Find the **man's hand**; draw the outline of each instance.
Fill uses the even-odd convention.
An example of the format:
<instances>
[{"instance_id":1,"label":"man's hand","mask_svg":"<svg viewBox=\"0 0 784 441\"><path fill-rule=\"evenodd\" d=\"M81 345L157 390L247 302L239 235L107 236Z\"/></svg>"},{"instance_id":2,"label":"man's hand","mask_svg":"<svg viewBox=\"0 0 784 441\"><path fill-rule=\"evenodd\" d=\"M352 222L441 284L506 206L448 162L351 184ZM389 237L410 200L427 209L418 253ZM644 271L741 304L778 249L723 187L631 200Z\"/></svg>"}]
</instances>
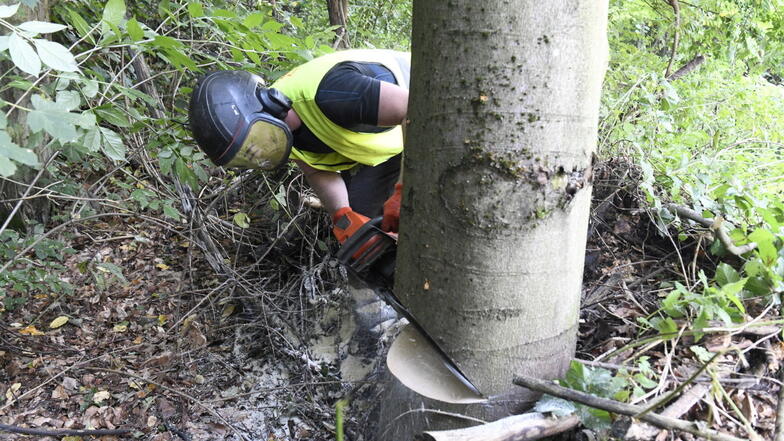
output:
<instances>
[{"instance_id":1,"label":"man's hand","mask_svg":"<svg viewBox=\"0 0 784 441\"><path fill-rule=\"evenodd\" d=\"M346 206L339 209L332 215L333 225L333 233L339 242L342 244L365 224L369 221L369 218L353 211L350 207Z\"/></svg>"},{"instance_id":2,"label":"man's hand","mask_svg":"<svg viewBox=\"0 0 784 441\"><path fill-rule=\"evenodd\" d=\"M395 186L394 192L384 204L383 210L382 231L391 232L397 233L399 228L400 208L402 193L402 183L398 182Z\"/></svg>"}]
</instances>

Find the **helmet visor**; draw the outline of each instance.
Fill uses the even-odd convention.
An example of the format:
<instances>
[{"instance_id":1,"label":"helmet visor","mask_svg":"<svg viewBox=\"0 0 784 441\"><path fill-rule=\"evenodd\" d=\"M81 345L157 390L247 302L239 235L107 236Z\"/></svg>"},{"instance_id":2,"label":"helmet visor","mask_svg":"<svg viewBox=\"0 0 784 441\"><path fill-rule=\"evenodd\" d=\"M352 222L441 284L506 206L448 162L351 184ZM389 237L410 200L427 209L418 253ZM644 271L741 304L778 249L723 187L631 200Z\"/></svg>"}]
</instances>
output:
<instances>
[{"instance_id":1,"label":"helmet visor","mask_svg":"<svg viewBox=\"0 0 784 441\"><path fill-rule=\"evenodd\" d=\"M238 152L226 165L227 167L252 168L270 170L280 166L288 158L291 148L291 133L280 123L264 118L252 122Z\"/></svg>"}]
</instances>

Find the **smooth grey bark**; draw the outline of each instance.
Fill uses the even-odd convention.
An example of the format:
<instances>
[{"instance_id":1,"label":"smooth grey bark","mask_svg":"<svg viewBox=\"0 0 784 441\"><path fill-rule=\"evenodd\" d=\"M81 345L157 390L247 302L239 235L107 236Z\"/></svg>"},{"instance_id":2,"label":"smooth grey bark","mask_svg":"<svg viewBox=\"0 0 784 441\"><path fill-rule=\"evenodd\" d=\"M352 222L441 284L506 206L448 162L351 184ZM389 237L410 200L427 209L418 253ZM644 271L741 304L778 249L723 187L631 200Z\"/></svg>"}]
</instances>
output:
<instances>
[{"instance_id":1,"label":"smooth grey bark","mask_svg":"<svg viewBox=\"0 0 784 441\"><path fill-rule=\"evenodd\" d=\"M420 409L446 410L492 420L522 410L535 395L511 384L515 373L551 378L562 376L572 357L575 345L591 189L592 159L596 144L600 91L607 60L607 0L552 0L540 3L521 0L443 1L415 0L413 14L412 82L404 170L404 188L395 292L432 336L437 339L481 391L492 398L488 404L467 406L446 405L421 398L393 380L381 409L382 417L377 439L408 440L424 429L454 428L477 423Z\"/></svg>"},{"instance_id":2,"label":"smooth grey bark","mask_svg":"<svg viewBox=\"0 0 784 441\"><path fill-rule=\"evenodd\" d=\"M0 202L0 226L4 223L16 202L24 193L27 188L25 184L31 182L37 171L19 164L18 170L12 178L20 184L0 180L0 201L11 201L7 203ZM26 124L27 112L16 109L11 112L8 117L9 127L14 127L9 132L14 142L21 146L28 147L34 150L42 164L52 153L51 149L45 148L41 145L28 145L29 131ZM9 224L10 228L17 230L24 230L27 220L32 219L45 223L49 216L50 204L46 198L36 198L25 202ZM18 24L30 20L49 21L50 0L40 0L31 8L24 4L20 5L18 12L9 20L13 23ZM21 102L17 102L24 92L17 89L9 89L0 94L3 100L20 105L22 107L30 108L29 98L31 94L27 94ZM0 69L4 72L14 68L13 62L8 60L0 62ZM9 107L5 107L0 111L7 112Z\"/></svg>"}]
</instances>

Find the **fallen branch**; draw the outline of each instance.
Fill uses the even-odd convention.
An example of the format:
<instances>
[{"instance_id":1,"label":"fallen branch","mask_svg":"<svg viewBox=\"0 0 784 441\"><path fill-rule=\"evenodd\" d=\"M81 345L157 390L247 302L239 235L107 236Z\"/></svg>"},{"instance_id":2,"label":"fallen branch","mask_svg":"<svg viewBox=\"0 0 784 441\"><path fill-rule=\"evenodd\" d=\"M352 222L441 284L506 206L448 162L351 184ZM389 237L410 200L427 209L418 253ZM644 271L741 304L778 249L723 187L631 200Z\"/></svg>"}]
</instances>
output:
<instances>
[{"instance_id":1,"label":"fallen branch","mask_svg":"<svg viewBox=\"0 0 784 441\"><path fill-rule=\"evenodd\" d=\"M706 384L696 384L682 395L679 399L674 402L660 413L663 417L678 418L687 412L709 392L710 386ZM624 439L636 441L650 440L656 438L661 429L647 423L639 423L635 422L627 429Z\"/></svg>"},{"instance_id":2,"label":"fallen branch","mask_svg":"<svg viewBox=\"0 0 784 441\"><path fill-rule=\"evenodd\" d=\"M493 422L462 429L439 431L427 431L414 439L418 441L522 441L534 440L554 435L571 429L579 424L579 418L575 415L558 418L547 417L540 413L526 413L526 414L510 416Z\"/></svg>"},{"instance_id":3,"label":"fallen branch","mask_svg":"<svg viewBox=\"0 0 784 441\"><path fill-rule=\"evenodd\" d=\"M723 220L719 217L712 219L707 219L702 217L698 213L691 209L673 204L668 204L664 206L679 217L689 219L698 223L711 230L730 253L737 256L740 256L753 250L758 246L754 241L741 246L736 246L722 226Z\"/></svg>"},{"instance_id":4,"label":"fallen branch","mask_svg":"<svg viewBox=\"0 0 784 441\"><path fill-rule=\"evenodd\" d=\"M588 394L559 386L552 382L525 376L516 376L513 381L514 384L535 391L546 393L550 395L583 404L595 408L622 415L634 416L646 410L643 406L627 404L608 399L601 398ZM669 417L654 413L647 413L639 418L660 428L680 430L709 440L722 441L743 441L743 439L707 428L706 424L691 422Z\"/></svg>"},{"instance_id":5,"label":"fallen branch","mask_svg":"<svg viewBox=\"0 0 784 441\"><path fill-rule=\"evenodd\" d=\"M0 424L0 431L28 435L53 437L76 436L97 436L120 435L126 434L131 432L131 429L107 429L85 430L61 429L52 430L40 429L26 428L10 425Z\"/></svg>"}]
</instances>

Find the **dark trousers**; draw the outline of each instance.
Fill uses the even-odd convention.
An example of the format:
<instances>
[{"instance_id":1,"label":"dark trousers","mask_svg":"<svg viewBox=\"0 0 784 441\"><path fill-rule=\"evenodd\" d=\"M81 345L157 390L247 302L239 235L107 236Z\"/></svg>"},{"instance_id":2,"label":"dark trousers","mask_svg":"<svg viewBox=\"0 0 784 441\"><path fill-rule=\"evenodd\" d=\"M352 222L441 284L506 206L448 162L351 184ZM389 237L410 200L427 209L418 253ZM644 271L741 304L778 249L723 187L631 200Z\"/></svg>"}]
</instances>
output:
<instances>
[{"instance_id":1,"label":"dark trousers","mask_svg":"<svg viewBox=\"0 0 784 441\"><path fill-rule=\"evenodd\" d=\"M374 167L360 165L352 169L340 172L347 187L350 206L354 211L371 218L383 215L383 204L391 195L400 173L402 155L396 155L385 162Z\"/></svg>"}]
</instances>

